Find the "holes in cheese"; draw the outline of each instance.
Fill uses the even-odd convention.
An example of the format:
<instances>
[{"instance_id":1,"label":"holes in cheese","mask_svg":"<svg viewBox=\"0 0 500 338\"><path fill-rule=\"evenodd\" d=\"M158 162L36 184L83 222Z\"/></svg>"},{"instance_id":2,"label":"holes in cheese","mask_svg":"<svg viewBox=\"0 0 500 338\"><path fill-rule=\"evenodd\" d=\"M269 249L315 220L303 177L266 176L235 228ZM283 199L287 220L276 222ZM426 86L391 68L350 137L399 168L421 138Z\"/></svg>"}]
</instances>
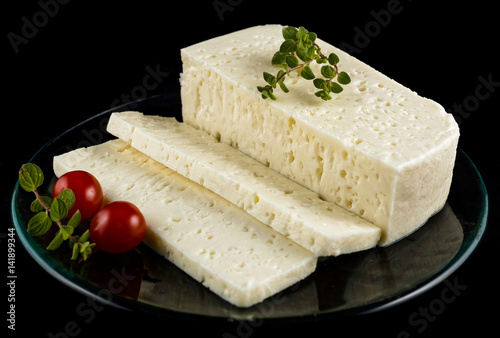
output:
<instances>
[{"instance_id":1,"label":"holes in cheese","mask_svg":"<svg viewBox=\"0 0 500 338\"><path fill-rule=\"evenodd\" d=\"M127 200L138 206L146 219L148 227L145 242L195 279L199 281L221 297L238 306L251 306L305 278L315 270L316 256L278 233L212 192L192 182L139 152L120 140L114 140L93 147L81 148L54 158L54 172L59 176L75 168L88 171L97 177L101 184L107 200Z\"/></svg>"},{"instance_id":2,"label":"holes in cheese","mask_svg":"<svg viewBox=\"0 0 500 338\"><path fill-rule=\"evenodd\" d=\"M439 104L420 96L348 54L324 41L318 40L323 52L338 54L342 67L353 81L330 101L322 102L316 98L308 82L301 79L287 84L290 92L274 101L263 100L257 89L263 71L275 74L270 61L282 42L281 25L266 25L253 27L199 43L181 50L183 69L181 80L182 113L184 122L218 137L223 142L233 145L237 144L239 150L295 181L318 193L326 200L336 202L382 228L381 245L387 245L411 233L444 205L449 192L459 134L458 127L453 118ZM356 156L355 167L341 161L343 152L348 152L350 160ZM266 45L256 46L256 36L268 36ZM319 148L324 149L316 158L310 156ZM199 86L195 77L204 79L203 86ZM377 180L371 176L376 172L381 177ZM385 196L378 205L377 196ZM243 58L236 58L238 54L248 54ZM233 60L229 66L224 61L228 59ZM353 197L355 192L359 198L356 202ZM206 55L217 56L207 60ZM333 193L337 187L341 188L338 193ZM311 67L321 67L312 62ZM343 169L347 175L339 175ZM360 180L354 185L356 176Z\"/></svg>"},{"instance_id":3,"label":"holes in cheese","mask_svg":"<svg viewBox=\"0 0 500 338\"><path fill-rule=\"evenodd\" d=\"M380 237L380 229L359 217L332 203L324 201L318 194L296 183L264 165L204 132L170 118L145 115L138 112L112 113L108 126L108 132L119 137L140 151L190 179L211 190L244 210L262 222L319 256L337 255L367 249L376 245ZM326 156L322 148L318 146L309 161ZM323 169L319 168L314 174L321 177ZM288 121L293 128L293 119ZM353 198L348 195L341 198ZM189 163L189 170L185 169Z\"/></svg>"}]
</instances>

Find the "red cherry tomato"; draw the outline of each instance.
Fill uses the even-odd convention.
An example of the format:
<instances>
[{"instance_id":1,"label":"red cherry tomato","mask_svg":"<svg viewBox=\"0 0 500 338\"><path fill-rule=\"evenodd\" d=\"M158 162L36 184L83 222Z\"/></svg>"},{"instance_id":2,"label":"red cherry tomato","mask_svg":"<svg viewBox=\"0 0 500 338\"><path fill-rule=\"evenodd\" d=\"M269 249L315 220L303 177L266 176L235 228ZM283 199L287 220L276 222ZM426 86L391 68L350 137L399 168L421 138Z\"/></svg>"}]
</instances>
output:
<instances>
[{"instance_id":1,"label":"red cherry tomato","mask_svg":"<svg viewBox=\"0 0 500 338\"><path fill-rule=\"evenodd\" d=\"M93 216L89 229L90 231L90 238L91 242L96 243L96 247L105 252L112 253L123 253L131 250L141 243L146 233L146 222L144 217L138 208L134 204L124 201L116 201L106 205Z\"/></svg>"},{"instance_id":2,"label":"red cherry tomato","mask_svg":"<svg viewBox=\"0 0 500 338\"><path fill-rule=\"evenodd\" d=\"M87 172L79 170L68 172L60 177L56 182L53 189L53 198L57 197L64 189L71 189L75 195L75 203L68 213L68 218L71 218L76 211L79 210L81 214L81 220L85 221L89 219L102 207L103 201L103 190L98 180L91 174Z\"/></svg>"}]
</instances>

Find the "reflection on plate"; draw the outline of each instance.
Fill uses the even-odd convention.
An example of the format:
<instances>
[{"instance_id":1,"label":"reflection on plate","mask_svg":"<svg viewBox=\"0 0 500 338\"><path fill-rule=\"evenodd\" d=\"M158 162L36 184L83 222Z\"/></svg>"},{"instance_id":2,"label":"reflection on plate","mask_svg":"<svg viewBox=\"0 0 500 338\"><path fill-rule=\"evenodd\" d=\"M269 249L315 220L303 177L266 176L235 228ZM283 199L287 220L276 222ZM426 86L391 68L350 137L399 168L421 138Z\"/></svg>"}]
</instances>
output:
<instances>
[{"instance_id":1,"label":"reflection on plate","mask_svg":"<svg viewBox=\"0 0 500 338\"><path fill-rule=\"evenodd\" d=\"M34 238L26 232L26 225L32 214L29 208L33 195L23 191L16 185L12 199L12 218L19 237L28 251L41 266L61 282L85 294L118 307L170 316L197 316L244 319L257 318L287 318L329 316L343 314L357 314L376 311L401 303L427 290L442 281L460 266L470 255L478 244L485 231L488 209L488 201L483 181L473 164L460 149L457 156L449 198L444 208L430 219L427 224L411 235L389 247L373 249L348 255L320 259L316 271L306 279L253 307L244 309L233 306L220 298L143 244L127 254L113 255L98 252L87 262L78 264L69 260L70 254L62 248L54 252L45 251L47 238ZM111 112L130 110L130 106L123 106L99 114L81 123L56 137L38 151L30 161L40 165L46 176L43 194L49 194L55 179L50 180L53 156L80 147L100 143L113 137L104 131ZM179 94L172 93L135 102L133 109L149 114L172 116L181 121Z\"/></svg>"}]
</instances>

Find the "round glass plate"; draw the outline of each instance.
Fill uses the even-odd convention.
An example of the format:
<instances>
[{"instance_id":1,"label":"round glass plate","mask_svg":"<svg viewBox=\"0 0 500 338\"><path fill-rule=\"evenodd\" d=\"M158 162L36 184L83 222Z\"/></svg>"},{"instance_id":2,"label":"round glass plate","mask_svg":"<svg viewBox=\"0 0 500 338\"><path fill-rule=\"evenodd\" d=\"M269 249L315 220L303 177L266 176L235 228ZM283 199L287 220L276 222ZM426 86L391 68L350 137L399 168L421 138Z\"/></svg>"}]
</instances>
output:
<instances>
[{"instance_id":1,"label":"round glass plate","mask_svg":"<svg viewBox=\"0 0 500 338\"><path fill-rule=\"evenodd\" d=\"M249 308L239 308L226 302L143 244L129 253L116 255L97 252L87 262L77 263L69 260L70 250L64 246L55 251L47 251L45 247L50 240L50 232L42 238L27 234L27 224L33 213L28 209L34 197L16 186L12 198L12 218L19 238L36 262L59 281L80 292L117 307L160 315L183 317L241 319L264 318L283 319L287 318L304 319L326 316L359 314L377 311L399 304L424 292L444 280L468 258L479 243L486 229L488 209L488 199L484 184L474 165L460 149L457 154L452 185L447 203L441 211L428 220L425 225L411 235L388 247L379 247L362 252L330 258L321 258L315 272L304 280L257 305ZM49 195L56 178L53 174L52 165L53 156L81 147L101 143L114 137L105 132L109 115L114 111L137 110L149 114L172 116L181 121L181 104L178 92L134 102L100 113L57 136L40 149L31 160L42 168L47 178L39 192Z\"/></svg>"}]
</instances>

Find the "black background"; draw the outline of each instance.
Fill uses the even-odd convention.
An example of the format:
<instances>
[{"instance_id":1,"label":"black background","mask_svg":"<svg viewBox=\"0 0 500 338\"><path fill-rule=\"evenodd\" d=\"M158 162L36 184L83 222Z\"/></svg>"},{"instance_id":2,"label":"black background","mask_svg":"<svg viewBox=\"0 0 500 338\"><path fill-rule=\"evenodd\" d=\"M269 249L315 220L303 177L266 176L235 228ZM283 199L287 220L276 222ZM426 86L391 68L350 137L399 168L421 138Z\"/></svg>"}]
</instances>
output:
<instances>
[{"instance_id":1,"label":"black background","mask_svg":"<svg viewBox=\"0 0 500 338\"><path fill-rule=\"evenodd\" d=\"M490 221L485 237L472 257L447 279L467 287L442 312L428 320L424 332L409 321L410 316L440 298L446 285L442 283L422 295L396 307L374 314L348 318L323 319L305 323L265 323L254 328L240 324L211 321L206 322L153 317L106 307L89 324L79 321L79 338L102 334L131 338L138 334L166 336L187 336L198 334L209 337L261 337L273 333L282 336L303 336L311 334L323 337L376 335L380 337L397 337L405 331L412 337L436 337L472 333L483 337L496 331L498 312L498 244L500 239L498 206L500 158L497 121L500 99L500 86L493 86L489 97L478 99L476 93L481 78L500 82L497 5L490 1L457 2L417 1L308 1L280 2L240 0L174 1L32 1L23 1L3 3L3 68L1 153L1 212L2 220L0 261L4 262L1 284L6 287L7 250L5 234L11 225L9 203L19 167L52 137L81 121L109 108L133 93L138 96L149 67L170 73L155 88L147 91L147 96L158 94L177 84L181 65L179 49L209 38L254 25L272 23L305 27L336 46L345 43L358 48L353 55L425 97L432 98L453 111L454 105L466 105L460 122L461 136L459 145L468 154L483 176L490 196ZM60 283L44 271L26 252L18 240L16 248L16 332L7 330L7 288L0 298L3 330L16 336L44 337L63 330L67 322L80 320L74 309L87 298ZM32 34L15 47L8 37ZM23 29L27 22L38 23L36 30ZM388 17L381 14L389 7L395 12ZM359 37L359 30L369 33L364 40ZM377 23L377 15L387 21ZM43 16L44 6L51 14Z\"/></svg>"}]
</instances>

